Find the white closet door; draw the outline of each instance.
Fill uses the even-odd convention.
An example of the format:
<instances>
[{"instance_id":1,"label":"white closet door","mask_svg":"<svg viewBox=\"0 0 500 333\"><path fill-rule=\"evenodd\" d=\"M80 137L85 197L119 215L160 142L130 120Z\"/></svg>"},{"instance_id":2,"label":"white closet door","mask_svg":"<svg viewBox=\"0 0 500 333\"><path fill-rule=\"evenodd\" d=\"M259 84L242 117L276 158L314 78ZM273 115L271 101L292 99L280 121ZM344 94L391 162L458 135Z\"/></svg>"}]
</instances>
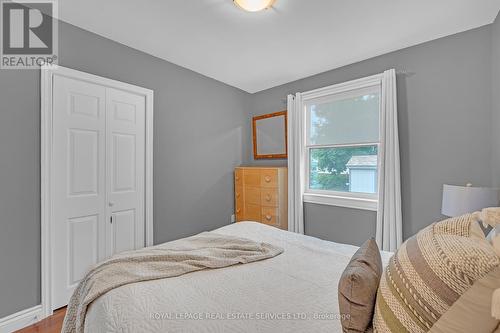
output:
<instances>
[{"instance_id":1,"label":"white closet door","mask_svg":"<svg viewBox=\"0 0 500 333\"><path fill-rule=\"evenodd\" d=\"M107 127L106 131L107 139L107 183L108 203L107 207L110 218L107 229L110 236L109 240L106 244L107 254L111 255L120 252L145 247L145 220L144 216L145 188L145 97L122 91L108 88L106 92Z\"/></svg>"},{"instance_id":2,"label":"white closet door","mask_svg":"<svg viewBox=\"0 0 500 333\"><path fill-rule=\"evenodd\" d=\"M53 200L52 211L53 216L52 251L52 285L53 309L66 305L78 283L91 266L116 253L145 247L145 122L146 102L144 96L110 88L80 80L55 75L53 86L53 151L51 171L51 184Z\"/></svg>"},{"instance_id":3,"label":"white closet door","mask_svg":"<svg viewBox=\"0 0 500 333\"><path fill-rule=\"evenodd\" d=\"M53 309L66 305L74 289L88 268L106 257L105 238L106 217L105 150L105 107L105 88L101 86L55 75L53 98L53 153L51 174L52 184L54 226L52 235L53 255Z\"/></svg>"}]
</instances>

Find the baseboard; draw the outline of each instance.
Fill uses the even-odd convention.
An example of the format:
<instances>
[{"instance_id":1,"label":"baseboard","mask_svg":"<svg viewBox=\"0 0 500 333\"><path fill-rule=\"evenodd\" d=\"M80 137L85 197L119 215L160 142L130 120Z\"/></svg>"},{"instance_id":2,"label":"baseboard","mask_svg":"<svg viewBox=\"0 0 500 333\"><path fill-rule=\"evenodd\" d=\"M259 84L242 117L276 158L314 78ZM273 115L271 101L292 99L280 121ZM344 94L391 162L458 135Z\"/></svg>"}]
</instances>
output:
<instances>
[{"instance_id":1,"label":"baseboard","mask_svg":"<svg viewBox=\"0 0 500 333\"><path fill-rule=\"evenodd\" d=\"M37 305L37 306L24 310L18 312L6 317L0 319L0 333L10 333L35 323L41 320L42 314L42 305Z\"/></svg>"}]
</instances>

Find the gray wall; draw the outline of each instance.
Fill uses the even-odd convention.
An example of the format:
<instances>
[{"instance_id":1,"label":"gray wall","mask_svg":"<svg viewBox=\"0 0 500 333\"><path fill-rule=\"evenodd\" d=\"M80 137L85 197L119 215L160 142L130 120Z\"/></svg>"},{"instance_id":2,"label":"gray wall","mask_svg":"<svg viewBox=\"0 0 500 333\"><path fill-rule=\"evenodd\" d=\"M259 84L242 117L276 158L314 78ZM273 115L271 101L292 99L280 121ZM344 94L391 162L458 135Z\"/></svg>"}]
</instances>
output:
<instances>
[{"instance_id":1,"label":"gray wall","mask_svg":"<svg viewBox=\"0 0 500 333\"><path fill-rule=\"evenodd\" d=\"M382 72L393 67L398 71L397 79L402 181L403 229L405 239L440 217L442 183L463 184L469 181L476 185L491 186L491 92L491 25L479 28L391 53L254 94L252 105L252 114L262 114L286 109L286 95L306 91ZM336 207L305 204L305 225L306 233L325 239L360 244L375 233L376 214ZM271 162L286 165L285 160ZM251 161L255 164L268 163L264 161Z\"/></svg>"},{"instance_id":2,"label":"gray wall","mask_svg":"<svg viewBox=\"0 0 500 333\"><path fill-rule=\"evenodd\" d=\"M492 157L493 161L492 168L493 185L500 188L500 13L496 20L492 26L492 113L492 143Z\"/></svg>"},{"instance_id":3,"label":"gray wall","mask_svg":"<svg viewBox=\"0 0 500 333\"><path fill-rule=\"evenodd\" d=\"M67 24L60 24L60 65L149 88L155 90L154 181L154 230L156 243L167 241L228 224L233 210L233 194L232 173L234 167L245 162L248 156L246 147L248 134L247 111L250 95L237 89ZM0 78L0 183L0 318L40 303L40 171L39 167L40 123L40 93L39 72L31 70L1 70Z\"/></svg>"},{"instance_id":4,"label":"gray wall","mask_svg":"<svg viewBox=\"0 0 500 333\"><path fill-rule=\"evenodd\" d=\"M342 207L334 207L325 205L313 204L308 203L304 205L305 229L305 234L335 242L349 244L360 245L369 238L374 236L376 227L375 223L377 213L374 211L360 210Z\"/></svg>"}]
</instances>

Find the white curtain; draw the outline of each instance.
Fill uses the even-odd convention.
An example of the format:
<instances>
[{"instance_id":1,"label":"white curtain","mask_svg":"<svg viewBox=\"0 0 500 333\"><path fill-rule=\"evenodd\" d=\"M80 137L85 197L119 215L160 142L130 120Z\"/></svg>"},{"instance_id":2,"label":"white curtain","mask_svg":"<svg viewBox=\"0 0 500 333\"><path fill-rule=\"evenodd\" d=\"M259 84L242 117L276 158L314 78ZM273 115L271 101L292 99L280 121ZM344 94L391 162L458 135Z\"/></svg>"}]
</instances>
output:
<instances>
[{"instance_id":1,"label":"white curtain","mask_svg":"<svg viewBox=\"0 0 500 333\"><path fill-rule=\"evenodd\" d=\"M288 98L288 184L288 230L300 234L304 234L303 201L303 176L301 171L303 162L302 143L301 141L303 137L302 128L302 122L301 107L302 101L300 92L294 96L289 94Z\"/></svg>"},{"instance_id":2,"label":"white curtain","mask_svg":"<svg viewBox=\"0 0 500 333\"><path fill-rule=\"evenodd\" d=\"M402 219L401 196L400 164L397 109L396 76L395 69L384 72L382 82L382 103L380 121L381 142L379 154L380 164L378 186L379 191L376 232L376 239L381 250L390 251L395 251L402 243Z\"/></svg>"}]
</instances>

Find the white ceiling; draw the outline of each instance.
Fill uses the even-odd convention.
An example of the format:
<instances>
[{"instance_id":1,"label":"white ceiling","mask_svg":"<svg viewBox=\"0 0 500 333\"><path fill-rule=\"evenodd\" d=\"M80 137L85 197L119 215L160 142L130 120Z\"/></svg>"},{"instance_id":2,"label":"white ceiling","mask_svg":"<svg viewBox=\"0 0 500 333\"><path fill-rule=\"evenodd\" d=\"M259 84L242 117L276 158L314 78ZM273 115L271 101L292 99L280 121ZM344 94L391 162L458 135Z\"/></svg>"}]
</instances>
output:
<instances>
[{"instance_id":1,"label":"white ceiling","mask_svg":"<svg viewBox=\"0 0 500 333\"><path fill-rule=\"evenodd\" d=\"M174 63L252 93L399 49L487 24L492 23L500 9L500 0L277 0L274 8L258 13L246 13L236 6L229 0L60 0L60 18L72 24Z\"/></svg>"}]
</instances>

